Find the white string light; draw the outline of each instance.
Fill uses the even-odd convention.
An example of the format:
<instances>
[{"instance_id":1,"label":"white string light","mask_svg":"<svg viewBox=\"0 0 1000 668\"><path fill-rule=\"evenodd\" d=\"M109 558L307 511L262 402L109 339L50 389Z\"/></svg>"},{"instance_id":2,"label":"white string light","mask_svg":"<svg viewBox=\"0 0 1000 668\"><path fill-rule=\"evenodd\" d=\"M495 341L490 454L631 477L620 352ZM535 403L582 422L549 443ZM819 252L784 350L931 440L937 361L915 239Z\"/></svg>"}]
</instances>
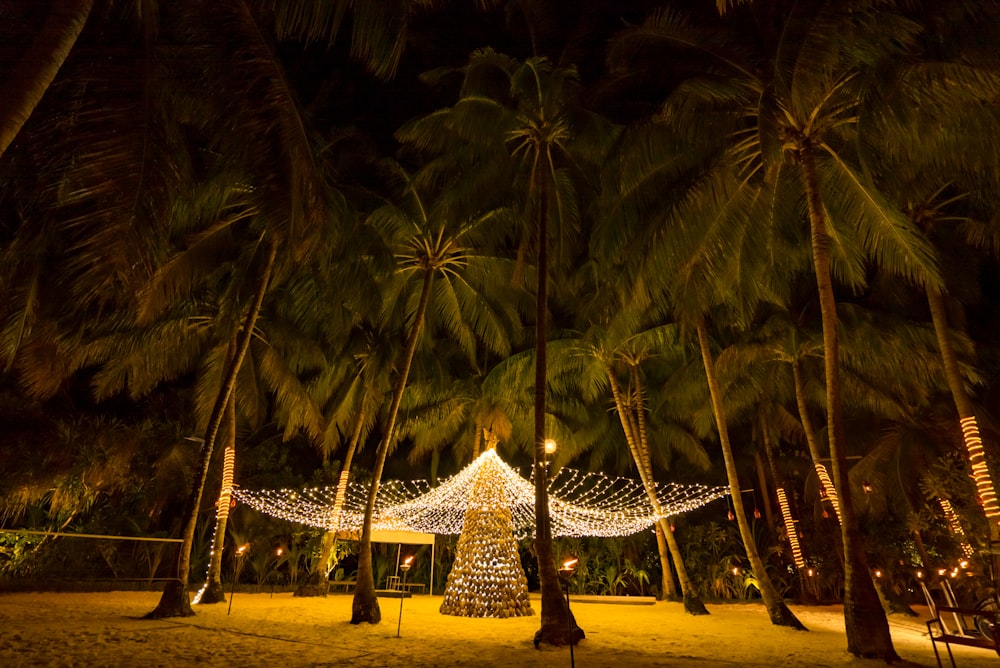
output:
<instances>
[{"instance_id":1,"label":"white string light","mask_svg":"<svg viewBox=\"0 0 1000 668\"><path fill-rule=\"evenodd\" d=\"M387 481L380 486L373 519L373 529L406 530L455 536L461 533L466 511L471 503L496 503L485 499L507 499L516 537L522 538L534 532L534 485L501 460L491 448L457 474L433 488L425 481ZM563 468L548 483L553 536L622 536L634 534L653 526L659 519L687 512L729 493L726 487L671 483L656 486L661 514L654 513L644 489L639 482L625 477L614 478ZM359 531L362 525L368 485L349 484L339 518L332 513L336 499L337 487L312 488L301 490L234 490L234 496L243 503L267 515L328 530ZM486 478L499 487L496 494L474 497L470 492L482 467L497 468Z\"/></svg>"},{"instance_id":2,"label":"white string light","mask_svg":"<svg viewBox=\"0 0 1000 668\"><path fill-rule=\"evenodd\" d=\"M235 465L235 448L228 446L224 452L222 487L217 505L216 518L216 528L222 522L228 519L234 489L233 484ZM205 582L193 598L192 604L198 605L210 584L210 578L207 573ZM213 535L209 553L209 570L211 565L216 549L217 532L213 531Z\"/></svg>"},{"instance_id":3,"label":"white string light","mask_svg":"<svg viewBox=\"0 0 1000 668\"><path fill-rule=\"evenodd\" d=\"M940 498L939 496L938 500L952 533L959 539L962 552L966 558L970 558L975 553L972 547L966 539L965 533L959 521L958 517L948 499Z\"/></svg>"}]
</instances>

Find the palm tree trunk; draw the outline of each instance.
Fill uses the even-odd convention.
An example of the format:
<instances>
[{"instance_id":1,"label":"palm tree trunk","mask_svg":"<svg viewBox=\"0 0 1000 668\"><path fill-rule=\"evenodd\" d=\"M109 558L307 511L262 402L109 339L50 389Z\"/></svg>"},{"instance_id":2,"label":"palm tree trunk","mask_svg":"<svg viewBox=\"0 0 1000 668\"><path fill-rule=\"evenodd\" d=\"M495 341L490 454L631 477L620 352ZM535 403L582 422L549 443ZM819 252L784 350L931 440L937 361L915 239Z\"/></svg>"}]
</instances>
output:
<instances>
[{"instance_id":1,"label":"palm tree trunk","mask_svg":"<svg viewBox=\"0 0 1000 668\"><path fill-rule=\"evenodd\" d=\"M358 410L351 436L340 470L333 508L330 515L335 527L324 534L319 555L314 569L309 578L307 586L299 588L295 593L296 596L308 597L313 596L326 596L329 585L328 581L330 570L329 562L339 536L339 530L340 514L346 498L346 491L350 481L350 470L364 424L366 413L363 407Z\"/></svg>"},{"instance_id":2,"label":"palm tree trunk","mask_svg":"<svg viewBox=\"0 0 1000 668\"><path fill-rule=\"evenodd\" d=\"M657 549L661 567L661 580L662 584L658 599L661 600L676 601L680 598L678 595L678 586L674 580L673 568L670 565L669 555L670 551L665 534L669 531L669 525L665 530L663 526L664 522L658 520L654 527L655 535L657 543Z\"/></svg>"},{"instance_id":3,"label":"palm tree trunk","mask_svg":"<svg viewBox=\"0 0 1000 668\"><path fill-rule=\"evenodd\" d=\"M3 100L0 104L0 157L4 154L45 94L61 67L68 57L87 21L94 4L94 0L59 0L49 3L49 13L41 30L21 59L17 66L0 87L3 92Z\"/></svg>"},{"instance_id":4,"label":"palm tree trunk","mask_svg":"<svg viewBox=\"0 0 1000 668\"><path fill-rule=\"evenodd\" d=\"M869 569L862 539L852 504L842 426L839 375L839 344L837 331L838 321L830 263L830 242L815 163L815 156L807 143L799 149L798 155L802 170L811 230L811 243L822 320L828 439L832 462L834 484L839 495L841 514L841 531L844 547L845 595L844 604L846 632L849 652L857 656L880 658L888 662L900 660L893 647L886 615L880 601Z\"/></svg>"},{"instance_id":5,"label":"palm tree trunk","mask_svg":"<svg viewBox=\"0 0 1000 668\"><path fill-rule=\"evenodd\" d=\"M760 412L760 429L766 455L778 498L782 504L781 512L786 535L794 564L799 573L799 579L803 602L810 605L817 604L808 567L800 547L798 535L788 504L783 477L779 473L774 454L774 448L770 433L763 411Z\"/></svg>"},{"instance_id":6,"label":"palm tree trunk","mask_svg":"<svg viewBox=\"0 0 1000 668\"><path fill-rule=\"evenodd\" d=\"M201 450L199 465L185 511L184 527L175 580L166 584L160 602L154 610L146 615L147 618L158 618L193 615L187 590L191 554L202 496L215 443L226 407L234 390L237 376L248 351L254 328L270 283L270 279L276 259L277 247L273 240L267 240L267 254L252 306L249 310L239 335L236 351L218 395L209 420Z\"/></svg>"},{"instance_id":7,"label":"palm tree trunk","mask_svg":"<svg viewBox=\"0 0 1000 668\"><path fill-rule=\"evenodd\" d=\"M643 456L639 449L639 442L637 434L638 426L634 421L617 378L611 365L606 363L605 371L608 376L610 385L630 453L639 473L640 478L655 513L660 514L661 510L654 490L651 489L643 462ZM657 523L656 532L658 550L661 568L663 587L663 595L669 600L676 600L677 594L670 565L669 550L666 534L669 530L667 523L663 521ZM682 587L682 596L684 591Z\"/></svg>"},{"instance_id":8,"label":"palm tree trunk","mask_svg":"<svg viewBox=\"0 0 1000 668\"><path fill-rule=\"evenodd\" d=\"M236 427L236 398L234 393L227 404L225 438L226 443L222 481L216 517L216 525L213 537L212 548L206 583L194 600L194 604L207 604L225 602L226 598L221 580L221 569L233 482L235 459ZM235 340L230 350L235 350Z\"/></svg>"},{"instance_id":9,"label":"palm tree trunk","mask_svg":"<svg viewBox=\"0 0 1000 668\"><path fill-rule=\"evenodd\" d=\"M482 452L482 444L483 418L478 413L475 419L473 451L472 456L472 461L475 461L479 457Z\"/></svg>"},{"instance_id":10,"label":"palm tree trunk","mask_svg":"<svg viewBox=\"0 0 1000 668\"><path fill-rule=\"evenodd\" d=\"M387 454L392 441L396 420L415 352L430 300L434 274L429 268L425 272L422 290L418 306L406 345L403 362L390 406L385 433L376 453L376 459L372 473L372 481L368 496L359 550L357 580L352 606L351 624L365 622L376 624L382 620L375 589L372 561L371 546L372 526L375 504Z\"/></svg>"},{"instance_id":11,"label":"palm tree trunk","mask_svg":"<svg viewBox=\"0 0 1000 668\"><path fill-rule=\"evenodd\" d=\"M762 459L759 450L755 449L754 453L755 467L757 474L760 491L762 505L764 509L764 518L767 523L768 527L776 527L777 524L775 520L772 499L770 495L770 488L767 483L767 478Z\"/></svg>"},{"instance_id":12,"label":"palm tree trunk","mask_svg":"<svg viewBox=\"0 0 1000 668\"><path fill-rule=\"evenodd\" d=\"M657 515L662 515L662 510L657 497L651 459L651 452L649 444L644 384L638 366L634 364L631 367L633 385L635 389L636 399L634 403L634 409L637 419L639 438L637 448L642 459L642 466L645 470L644 486ZM708 611L690 582L679 546L667 518L661 517L658 523L672 557L680 585L685 611L693 615L708 615ZM665 578L669 573L669 563L664 573Z\"/></svg>"},{"instance_id":13,"label":"palm tree trunk","mask_svg":"<svg viewBox=\"0 0 1000 668\"><path fill-rule=\"evenodd\" d=\"M805 434L810 455L821 486L834 509L838 522L840 521L840 505L836 490L822 462L822 457L811 420L809 416L805 398L804 385L800 363L797 359L792 361L793 379L798 410Z\"/></svg>"},{"instance_id":14,"label":"palm tree trunk","mask_svg":"<svg viewBox=\"0 0 1000 668\"><path fill-rule=\"evenodd\" d=\"M725 413L713 359L710 352L708 334L703 315L697 322L697 333L711 398L712 405L724 458L734 512L750 565L759 584L761 595L773 625L787 626L800 630L807 629L784 603L770 579L763 561L758 553L751 528L748 522L742 501L741 488L738 477L733 451L730 443Z\"/></svg>"},{"instance_id":15,"label":"palm tree trunk","mask_svg":"<svg viewBox=\"0 0 1000 668\"><path fill-rule=\"evenodd\" d=\"M664 535L675 566L683 598L684 609L689 615L706 615L710 614L697 592L688 575L679 544L667 518L662 518L658 525Z\"/></svg>"},{"instance_id":16,"label":"palm tree trunk","mask_svg":"<svg viewBox=\"0 0 1000 668\"><path fill-rule=\"evenodd\" d=\"M584 637L584 632L577 625L564 599L558 572L555 563L549 519L545 443L547 437L545 424L547 380L547 322L548 268L547 249L549 205L546 178L539 166L540 156L536 153L531 177L536 209L537 257L535 344L534 457L535 511L535 548L541 591L540 627L533 638L536 648L543 642L554 645L574 644Z\"/></svg>"},{"instance_id":17,"label":"palm tree trunk","mask_svg":"<svg viewBox=\"0 0 1000 668\"><path fill-rule=\"evenodd\" d=\"M1000 510L994 480L988 467L981 441L973 404L965 388L955 351L950 339L943 295L929 287L925 290L946 377L959 417L963 438L977 491L989 528L993 574L1000 574L1000 541Z\"/></svg>"}]
</instances>

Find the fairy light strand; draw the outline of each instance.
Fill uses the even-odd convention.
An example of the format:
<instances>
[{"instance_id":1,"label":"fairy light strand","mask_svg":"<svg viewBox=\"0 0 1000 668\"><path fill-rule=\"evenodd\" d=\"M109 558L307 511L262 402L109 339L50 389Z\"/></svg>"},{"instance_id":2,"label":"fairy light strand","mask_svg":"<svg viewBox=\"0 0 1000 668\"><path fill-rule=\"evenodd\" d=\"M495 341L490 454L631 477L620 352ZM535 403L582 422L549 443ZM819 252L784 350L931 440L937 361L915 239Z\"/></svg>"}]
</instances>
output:
<instances>
[{"instance_id":1,"label":"fairy light strand","mask_svg":"<svg viewBox=\"0 0 1000 668\"><path fill-rule=\"evenodd\" d=\"M793 519L785 490L779 487L776 491L779 504L794 562L799 569L806 568L806 563L803 557Z\"/></svg>"},{"instance_id":2,"label":"fairy light strand","mask_svg":"<svg viewBox=\"0 0 1000 668\"><path fill-rule=\"evenodd\" d=\"M387 481L380 486L373 518L373 528L381 530L406 530L447 535L461 534L466 511L471 504L486 504L481 510L490 510L498 497L507 500L516 537L522 538L532 534L534 525L534 485L500 459L495 450L487 450L463 470L433 488L425 481ZM637 481L623 477L616 478L564 468L548 483L553 536L625 536L640 532L654 525L659 519L687 512L728 494L728 488L695 484L685 485L674 483L656 485L656 495L661 507L659 515L654 512L644 489ZM340 486L312 488L301 490L235 490L237 500L267 515L324 529L361 530L367 496L367 485L349 484L344 491L343 506L338 518L331 512ZM471 489L484 466L493 469L485 479L497 488L492 495L471 495Z\"/></svg>"},{"instance_id":3,"label":"fairy light strand","mask_svg":"<svg viewBox=\"0 0 1000 668\"><path fill-rule=\"evenodd\" d=\"M962 428L964 441L969 454L969 461L974 482L985 514L988 519L995 520L1000 517L1000 506L987 463L985 454L976 419L973 415L961 419L960 423Z\"/></svg>"},{"instance_id":4,"label":"fairy light strand","mask_svg":"<svg viewBox=\"0 0 1000 668\"><path fill-rule=\"evenodd\" d=\"M940 498L938 500L944 514L947 522L952 533L959 539L961 550L966 558L970 558L974 553L972 546L966 539L965 532L959 521L958 517L948 499Z\"/></svg>"},{"instance_id":5,"label":"fairy light strand","mask_svg":"<svg viewBox=\"0 0 1000 668\"><path fill-rule=\"evenodd\" d=\"M216 527L222 522L228 518L232 501L235 464L235 448L230 446L225 448L223 466L223 484L217 504ZM205 582L193 597L192 603L198 605L210 583L210 578L206 575ZM216 533L214 530L209 552L209 570L216 550Z\"/></svg>"}]
</instances>

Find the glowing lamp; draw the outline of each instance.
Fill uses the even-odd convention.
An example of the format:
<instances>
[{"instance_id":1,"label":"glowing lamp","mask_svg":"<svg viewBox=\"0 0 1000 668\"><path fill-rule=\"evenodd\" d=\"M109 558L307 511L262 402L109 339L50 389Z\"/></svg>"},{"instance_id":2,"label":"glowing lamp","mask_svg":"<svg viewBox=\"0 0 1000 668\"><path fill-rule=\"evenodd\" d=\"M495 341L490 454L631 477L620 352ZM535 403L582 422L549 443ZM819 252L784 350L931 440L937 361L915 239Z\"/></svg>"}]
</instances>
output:
<instances>
[{"instance_id":1,"label":"glowing lamp","mask_svg":"<svg viewBox=\"0 0 1000 668\"><path fill-rule=\"evenodd\" d=\"M551 455L555 453L557 449L557 442L553 439L546 439L544 442L544 451L547 455Z\"/></svg>"}]
</instances>

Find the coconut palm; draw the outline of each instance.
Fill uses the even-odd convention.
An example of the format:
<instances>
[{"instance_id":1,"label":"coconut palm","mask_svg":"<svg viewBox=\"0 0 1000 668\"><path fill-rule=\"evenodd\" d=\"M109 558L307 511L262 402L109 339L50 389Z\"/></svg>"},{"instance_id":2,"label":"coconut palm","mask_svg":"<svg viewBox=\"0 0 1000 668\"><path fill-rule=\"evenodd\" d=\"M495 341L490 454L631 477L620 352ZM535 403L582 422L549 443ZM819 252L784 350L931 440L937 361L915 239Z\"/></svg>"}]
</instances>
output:
<instances>
[{"instance_id":1,"label":"coconut palm","mask_svg":"<svg viewBox=\"0 0 1000 668\"><path fill-rule=\"evenodd\" d=\"M43 97L72 50L86 23L95 4L95 0L74 0L70 2L51 2L47 16L41 28L31 41L31 45L14 68L9 69L3 87L6 102L0 114L0 157L6 151Z\"/></svg>"},{"instance_id":2,"label":"coconut palm","mask_svg":"<svg viewBox=\"0 0 1000 668\"><path fill-rule=\"evenodd\" d=\"M932 242L948 270L944 286L922 285L944 367L943 371L958 416L967 458L972 468L993 544L1000 541L1000 507L996 499L996 471L991 471L982 449L976 408L961 369L961 350L970 344L960 332L951 332L949 312L967 297L968 277L986 254L996 255L1000 246L1000 230L992 219L992 197L998 178L994 157L1000 149L995 140L1000 124L1000 116L992 103L1000 85L994 62L972 50L956 35L981 24L984 39L989 40L998 15L995 7L976 3L959 3L943 17L937 7L924 8L917 18L935 30L936 39L928 41L926 60L907 66L884 101L885 111L864 128L864 139L874 148L869 163L881 187ZM1000 556L994 555L994 572L1000 571Z\"/></svg>"},{"instance_id":3,"label":"coconut palm","mask_svg":"<svg viewBox=\"0 0 1000 668\"><path fill-rule=\"evenodd\" d=\"M399 132L436 157L427 173L428 177L456 176L472 201L482 193L489 200L497 197L496 182L512 184L503 194L512 200L520 213L517 228L505 230L522 258L532 250L536 274L534 459L536 472L544 472L546 429L546 351L551 240L558 240L553 260L564 263L570 256L570 235L578 224L577 189L582 183L583 165L596 162L614 133L595 115L584 113L578 104L578 83L575 71L554 67L548 60L538 57L519 62L490 50L474 52L464 70L459 101L452 107L418 120ZM541 627L535 637L535 643L567 644L582 637L582 631L569 622L554 561L549 523L547 490L544 475L536 475L536 550L542 594Z\"/></svg>"},{"instance_id":4,"label":"coconut palm","mask_svg":"<svg viewBox=\"0 0 1000 668\"><path fill-rule=\"evenodd\" d=\"M321 440L324 462L333 453L336 443L346 444L340 465L334 502L329 514L337 524L337 528L324 534L319 555L309 581L310 588L299 591L296 595L325 595L331 557L334 553L341 530L339 523L348 487L351 481L351 470L357 449L364 444L375 427L380 416L380 408L389 392L391 362L385 354L393 349L369 323L359 322L349 333L346 340L330 341L330 347L339 349L339 355L333 356L310 385L310 392L323 411L326 427ZM321 307L317 311L322 314L326 310Z\"/></svg>"},{"instance_id":5,"label":"coconut palm","mask_svg":"<svg viewBox=\"0 0 1000 668\"><path fill-rule=\"evenodd\" d=\"M480 341L497 354L507 354L502 320L487 298L489 282L497 280L498 261L488 254L496 228L503 228L505 211L491 208L471 218L456 218L449 191L439 195L431 204L415 180L396 164L391 169L400 189L399 204L388 203L368 215L367 224L396 260L396 272L383 286L382 318L389 323L405 323L406 335L381 438L375 456L360 543L357 580L352 607L351 623L379 623L381 615L375 590L371 551L372 522L379 485L387 455L396 442L396 421L418 345L427 334L441 328L471 355Z\"/></svg>"},{"instance_id":6,"label":"coconut palm","mask_svg":"<svg viewBox=\"0 0 1000 668\"><path fill-rule=\"evenodd\" d=\"M709 614L690 581L670 520L664 516L658 499L653 468L654 454L664 460L668 449L676 452L702 468L708 468L708 457L701 445L682 427L676 423L670 424L664 409L653 413L652 406L664 406L661 402L650 396L650 388L668 386L663 367L676 367L677 358L684 359L683 351L678 355L678 329L674 324L643 328L642 319L626 305L618 309L609 309L611 321L607 327L592 325L583 336L575 353L589 359L595 369L590 371L583 370L578 375L586 395L595 392L587 386L599 386L602 396L609 389L624 436L626 445L655 514L661 517L655 528L665 591L671 592L674 583L669 560L672 555L686 611L692 614ZM651 371L654 361L660 369ZM652 448L651 441L658 444Z\"/></svg>"},{"instance_id":7,"label":"coconut palm","mask_svg":"<svg viewBox=\"0 0 1000 668\"><path fill-rule=\"evenodd\" d=\"M758 11L772 19L758 24L765 33L753 44L742 29L731 34L696 28L674 12L662 11L621 41L625 48L644 49L653 43L697 52L706 58L708 77L693 78L679 87L662 115L689 118L692 109L721 111L710 120L724 124L726 114L735 123L733 132L717 132L730 143L724 154L742 167L745 178L756 172L768 188L770 201L787 205L804 201L823 326L827 424L835 484L840 495L845 558L845 614L849 652L895 659L884 613L876 597L850 502L841 412L837 320L834 278L854 290L865 283L862 260L872 257L883 270L926 285L939 286L940 278L926 239L864 177L851 141L880 75L903 56L900 46L912 45L919 26L881 6L820 2L808 6L767 3L740 8L728 15L749 26ZM771 224L789 221L770 216Z\"/></svg>"},{"instance_id":8,"label":"coconut palm","mask_svg":"<svg viewBox=\"0 0 1000 668\"><path fill-rule=\"evenodd\" d=\"M777 300L782 277L771 273L770 253L780 247L771 235L762 234L753 226L756 216L767 215L759 196L735 165L717 166L701 175L692 148L683 144L674 130L661 122L637 127L623 139L606 193L611 205L599 237L608 256L620 257L644 247L640 263L633 263L633 308L648 310L651 317L678 322L683 330L696 332L708 387L714 425L721 443L739 532L773 624L804 628L784 603L767 574L742 504L741 486L728 431L727 413L717 376L708 328L709 314L720 313L723 321L735 323L737 329L751 321L755 306L766 297ZM640 226L640 220L654 220L657 224Z\"/></svg>"},{"instance_id":9,"label":"coconut palm","mask_svg":"<svg viewBox=\"0 0 1000 668\"><path fill-rule=\"evenodd\" d=\"M189 90L191 77L213 79L207 87L218 92L218 98L230 101L251 94L268 102L234 106L228 105L211 106L186 95L183 88L170 88L175 97L173 109L183 108L180 118L203 129L198 133L226 165L239 165L244 192L253 203L253 220L244 216L246 222L259 224L249 253L252 283L245 285L254 296L241 326L238 344L208 423L199 467L188 508L178 575L179 587L168 587L154 615L190 614L185 591L190 543L219 421L250 343L254 325L272 281L280 284L295 266L321 247L336 207L314 153L309 127L268 35L272 18L282 36L322 33L329 36L337 31L340 22L325 21L331 17L330 4L314 4L308 12L257 13L257 6L236 0L212 5L184 5L171 25L183 28L169 35L174 40L189 39L201 46L202 66L182 62L174 75L186 75ZM370 31L356 30L355 47L374 65L398 59L398 49L371 48L385 36L385 24L370 21ZM132 218L125 216L119 226L101 226L101 238L113 239ZM129 160L107 151L99 157L121 164ZM230 63L235 57L242 65L235 70L212 63ZM384 9L373 8L367 16L383 15ZM401 33L394 31L390 41L397 44ZM86 229L85 221L75 220L80 229ZM103 183L112 183L105 173ZM88 249L97 247L92 239Z\"/></svg>"}]
</instances>

